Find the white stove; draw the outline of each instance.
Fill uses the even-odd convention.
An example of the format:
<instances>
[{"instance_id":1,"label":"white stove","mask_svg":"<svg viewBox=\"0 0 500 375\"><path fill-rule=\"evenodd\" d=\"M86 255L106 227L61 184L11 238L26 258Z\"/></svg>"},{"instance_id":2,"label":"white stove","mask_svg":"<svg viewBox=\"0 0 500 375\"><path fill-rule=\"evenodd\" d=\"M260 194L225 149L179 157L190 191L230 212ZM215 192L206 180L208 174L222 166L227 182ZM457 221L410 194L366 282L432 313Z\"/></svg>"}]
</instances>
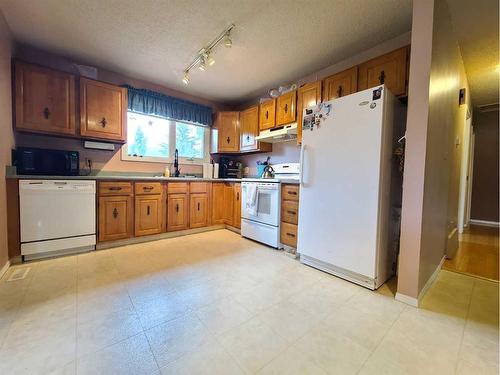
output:
<instances>
[{"instance_id":1,"label":"white stove","mask_svg":"<svg viewBox=\"0 0 500 375\"><path fill-rule=\"evenodd\" d=\"M244 178L242 181L242 209L241 232L242 236L249 238L276 248L279 248L280 216L280 182L299 180L299 174L300 170L299 163L284 163L282 164L272 165L274 172L274 178Z\"/></svg>"}]
</instances>

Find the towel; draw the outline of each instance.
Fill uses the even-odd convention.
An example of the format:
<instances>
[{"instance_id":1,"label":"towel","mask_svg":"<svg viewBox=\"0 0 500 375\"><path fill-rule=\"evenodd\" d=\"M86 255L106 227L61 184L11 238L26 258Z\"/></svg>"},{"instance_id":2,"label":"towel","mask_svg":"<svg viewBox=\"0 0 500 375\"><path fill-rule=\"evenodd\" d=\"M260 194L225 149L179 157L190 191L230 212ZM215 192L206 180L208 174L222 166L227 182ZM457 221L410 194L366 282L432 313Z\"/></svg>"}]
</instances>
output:
<instances>
[{"instance_id":1,"label":"towel","mask_svg":"<svg viewBox=\"0 0 500 375\"><path fill-rule=\"evenodd\" d=\"M250 184L246 186L247 190L246 200L245 205L246 209L250 215L255 216L257 215L258 197L258 189L257 184Z\"/></svg>"}]
</instances>

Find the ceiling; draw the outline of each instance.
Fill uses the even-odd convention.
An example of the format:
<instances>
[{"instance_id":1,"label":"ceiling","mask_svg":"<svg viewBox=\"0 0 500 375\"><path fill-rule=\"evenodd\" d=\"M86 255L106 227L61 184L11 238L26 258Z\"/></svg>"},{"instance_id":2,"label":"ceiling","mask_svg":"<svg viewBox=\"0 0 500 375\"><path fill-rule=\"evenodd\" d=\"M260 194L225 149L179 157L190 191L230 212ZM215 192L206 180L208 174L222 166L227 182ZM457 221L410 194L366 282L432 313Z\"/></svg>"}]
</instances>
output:
<instances>
[{"instance_id":1,"label":"ceiling","mask_svg":"<svg viewBox=\"0 0 500 375\"><path fill-rule=\"evenodd\" d=\"M455 33L459 43L470 88L472 101L475 106L495 103L499 103L499 0L448 0L450 12Z\"/></svg>"},{"instance_id":2,"label":"ceiling","mask_svg":"<svg viewBox=\"0 0 500 375\"><path fill-rule=\"evenodd\" d=\"M174 1L134 0L46 0L42 1L24 0L0 0L0 6L16 41L70 57L81 63L91 64L136 78L146 80L201 97L228 104L242 102L265 94L269 88L288 83L411 30L411 0L302 0L178 0ZM191 75L191 82L187 87L181 83L182 73L201 47L209 43L230 23L235 23L232 48L219 47L215 55L216 64L204 72L196 71Z\"/></svg>"}]
</instances>

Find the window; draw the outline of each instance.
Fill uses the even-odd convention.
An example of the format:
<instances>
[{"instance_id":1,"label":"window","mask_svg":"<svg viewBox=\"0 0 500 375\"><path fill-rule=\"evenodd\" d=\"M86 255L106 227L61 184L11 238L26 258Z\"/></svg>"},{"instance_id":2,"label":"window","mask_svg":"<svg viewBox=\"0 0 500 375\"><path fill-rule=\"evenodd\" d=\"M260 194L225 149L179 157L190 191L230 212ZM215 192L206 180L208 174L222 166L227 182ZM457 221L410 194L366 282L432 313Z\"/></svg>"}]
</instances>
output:
<instances>
[{"instance_id":1,"label":"window","mask_svg":"<svg viewBox=\"0 0 500 375\"><path fill-rule=\"evenodd\" d=\"M172 162L174 157L175 149L178 149L180 159L184 162L199 162L208 161L209 128L198 124L176 121L161 117L151 115L147 115L128 111L127 134L127 143L122 149L122 160L157 162Z\"/></svg>"}]
</instances>

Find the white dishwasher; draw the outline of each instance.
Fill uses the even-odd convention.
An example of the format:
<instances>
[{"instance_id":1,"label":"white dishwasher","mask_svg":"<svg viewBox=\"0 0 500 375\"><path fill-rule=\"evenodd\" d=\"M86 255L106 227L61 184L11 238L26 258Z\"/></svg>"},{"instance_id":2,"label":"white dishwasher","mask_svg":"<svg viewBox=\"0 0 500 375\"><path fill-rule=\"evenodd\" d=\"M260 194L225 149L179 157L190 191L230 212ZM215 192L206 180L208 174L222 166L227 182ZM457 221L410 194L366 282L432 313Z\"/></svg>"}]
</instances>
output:
<instances>
[{"instance_id":1,"label":"white dishwasher","mask_svg":"<svg viewBox=\"0 0 500 375\"><path fill-rule=\"evenodd\" d=\"M19 180L21 254L25 260L95 249L96 239L96 181L61 180Z\"/></svg>"}]
</instances>

